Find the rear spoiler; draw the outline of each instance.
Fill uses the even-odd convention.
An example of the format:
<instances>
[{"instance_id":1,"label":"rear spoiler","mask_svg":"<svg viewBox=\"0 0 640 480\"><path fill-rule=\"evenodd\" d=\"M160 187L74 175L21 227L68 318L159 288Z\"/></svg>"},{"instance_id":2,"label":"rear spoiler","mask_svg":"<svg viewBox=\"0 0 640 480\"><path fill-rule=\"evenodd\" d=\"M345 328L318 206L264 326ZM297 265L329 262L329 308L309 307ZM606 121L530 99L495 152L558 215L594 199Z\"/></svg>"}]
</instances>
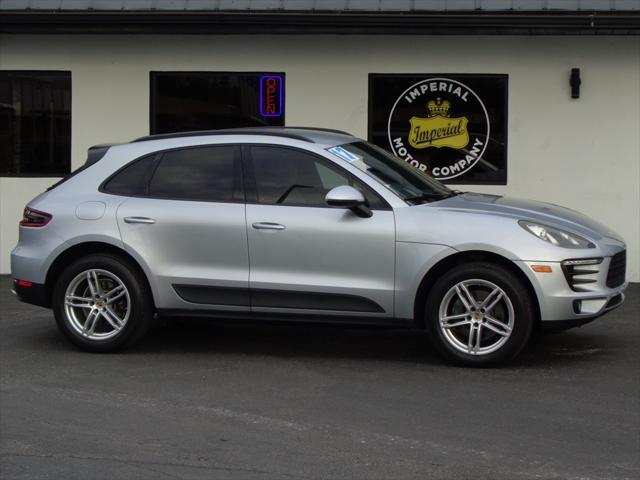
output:
<instances>
[{"instance_id":1,"label":"rear spoiler","mask_svg":"<svg viewBox=\"0 0 640 480\"><path fill-rule=\"evenodd\" d=\"M86 160L83 166L85 168L97 162L102 158L103 158L109 149L111 147L118 144L99 144L101 145L96 145L89 147Z\"/></svg>"},{"instance_id":2,"label":"rear spoiler","mask_svg":"<svg viewBox=\"0 0 640 480\"><path fill-rule=\"evenodd\" d=\"M80 167L74 171L64 177L59 181L47 188L46 191L50 191L84 170L92 165L96 163L105 156L110 147L119 144L102 144L100 145L96 145L89 147L87 154L87 158L84 164Z\"/></svg>"}]
</instances>

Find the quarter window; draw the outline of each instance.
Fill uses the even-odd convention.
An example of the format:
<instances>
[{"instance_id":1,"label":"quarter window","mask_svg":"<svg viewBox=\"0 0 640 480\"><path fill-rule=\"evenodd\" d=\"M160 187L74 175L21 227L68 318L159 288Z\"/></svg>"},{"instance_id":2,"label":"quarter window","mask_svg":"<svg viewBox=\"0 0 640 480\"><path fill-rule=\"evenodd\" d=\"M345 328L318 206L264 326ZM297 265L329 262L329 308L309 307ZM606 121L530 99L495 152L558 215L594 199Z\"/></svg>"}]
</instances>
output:
<instances>
[{"instance_id":1,"label":"quarter window","mask_svg":"<svg viewBox=\"0 0 640 480\"><path fill-rule=\"evenodd\" d=\"M295 206L328 207L325 201L325 196L332 188L342 185L350 185L362 191L371 209L382 209L386 208L385 202L367 187L354 180L344 172L324 162L317 156L294 149L268 146L253 146L251 150L251 162L256 181L257 202L263 204L277 204Z\"/></svg>"},{"instance_id":2,"label":"quarter window","mask_svg":"<svg viewBox=\"0 0 640 480\"><path fill-rule=\"evenodd\" d=\"M189 148L165 152L161 158L149 184L149 196L182 200L230 202L243 201L242 178L241 173L240 150L238 146L213 146L205 147Z\"/></svg>"},{"instance_id":3,"label":"quarter window","mask_svg":"<svg viewBox=\"0 0 640 480\"><path fill-rule=\"evenodd\" d=\"M148 193L148 188L149 178L153 171L158 154L154 153L131 163L117 173L109 180L104 184L104 191L113 194L130 196L143 195Z\"/></svg>"}]
</instances>

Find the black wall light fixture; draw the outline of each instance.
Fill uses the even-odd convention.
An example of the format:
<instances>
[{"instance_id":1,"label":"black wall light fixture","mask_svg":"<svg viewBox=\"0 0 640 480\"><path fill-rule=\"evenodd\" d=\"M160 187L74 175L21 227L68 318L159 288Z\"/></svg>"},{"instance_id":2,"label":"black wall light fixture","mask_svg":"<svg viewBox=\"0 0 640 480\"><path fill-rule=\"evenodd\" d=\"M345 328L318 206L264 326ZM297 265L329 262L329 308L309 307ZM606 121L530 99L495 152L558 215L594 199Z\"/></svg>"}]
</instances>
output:
<instances>
[{"instance_id":1,"label":"black wall light fixture","mask_svg":"<svg viewBox=\"0 0 640 480\"><path fill-rule=\"evenodd\" d=\"M576 99L580 97L580 84L581 86L580 69L578 68L572 68L570 78L571 94L571 98Z\"/></svg>"}]
</instances>

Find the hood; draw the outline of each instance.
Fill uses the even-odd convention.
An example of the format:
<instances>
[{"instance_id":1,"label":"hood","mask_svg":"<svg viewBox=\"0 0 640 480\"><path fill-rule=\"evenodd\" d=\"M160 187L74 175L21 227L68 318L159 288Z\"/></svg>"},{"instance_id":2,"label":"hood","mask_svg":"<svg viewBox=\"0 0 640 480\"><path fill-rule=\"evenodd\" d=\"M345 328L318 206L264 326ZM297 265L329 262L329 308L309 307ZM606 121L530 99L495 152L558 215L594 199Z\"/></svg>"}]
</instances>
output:
<instances>
[{"instance_id":1,"label":"hood","mask_svg":"<svg viewBox=\"0 0 640 480\"><path fill-rule=\"evenodd\" d=\"M479 213L510 217L519 220L528 220L571 231L594 240L599 240L604 237L613 239L622 242L622 238L602 223L598 222L579 212L550 203L491 195L468 192L429 205L443 210L468 212L475 211Z\"/></svg>"}]
</instances>

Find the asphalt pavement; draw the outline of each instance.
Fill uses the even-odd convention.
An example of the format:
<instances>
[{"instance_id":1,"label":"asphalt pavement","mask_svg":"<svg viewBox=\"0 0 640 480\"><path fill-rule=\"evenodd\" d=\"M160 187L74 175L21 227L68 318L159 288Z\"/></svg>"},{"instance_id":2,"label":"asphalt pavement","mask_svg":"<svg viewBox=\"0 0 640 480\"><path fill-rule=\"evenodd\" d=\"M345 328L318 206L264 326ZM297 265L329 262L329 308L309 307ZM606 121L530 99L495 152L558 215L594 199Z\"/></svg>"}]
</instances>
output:
<instances>
[{"instance_id":1,"label":"asphalt pavement","mask_svg":"<svg viewBox=\"0 0 640 480\"><path fill-rule=\"evenodd\" d=\"M640 284L631 285L626 303L619 309L589 325L560 334L538 336L513 365L497 369L466 369L447 365L431 350L422 334L384 329L174 322L156 326L141 346L119 354L86 354L70 346L57 331L51 311L19 303L10 293L8 276L0 279L0 479L330 479L640 479Z\"/></svg>"}]
</instances>

